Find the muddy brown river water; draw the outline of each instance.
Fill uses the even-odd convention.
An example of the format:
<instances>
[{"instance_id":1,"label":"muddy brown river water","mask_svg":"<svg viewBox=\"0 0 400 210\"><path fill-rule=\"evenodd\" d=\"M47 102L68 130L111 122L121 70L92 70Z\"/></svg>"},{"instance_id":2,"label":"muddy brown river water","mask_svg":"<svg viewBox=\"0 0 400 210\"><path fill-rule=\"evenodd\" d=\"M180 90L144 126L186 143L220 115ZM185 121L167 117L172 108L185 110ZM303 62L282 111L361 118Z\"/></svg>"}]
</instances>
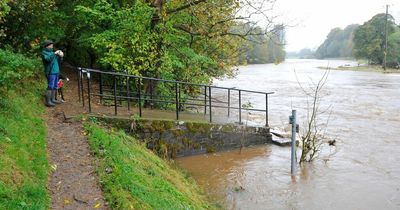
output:
<instances>
[{"instance_id":1,"label":"muddy brown river water","mask_svg":"<svg viewBox=\"0 0 400 210\"><path fill-rule=\"evenodd\" d=\"M290 148L267 145L236 151L225 152L181 158L177 160L178 164L189 171L210 197L227 209L371 209L400 209L400 74L385 74L373 72L338 71L332 70L329 74L321 107L333 107L327 131L328 137L336 139L337 143L333 148L324 143L320 156L312 163L299 167L294 177L290 177ZM236 79L215 80L214 85L264 91L273 91L277 92L270 98L270 126L280 128L287 126L288 117L292 108L298 110L300 124L302 128L306 114L307 103L304 95L301 91L297 79L305 88L312 80L316 82L325 73L317 66L357 65L353 61L288 60L282 64L252 65L241 67ZM263 117L254 114L250 120L254 123L263 123ZM255 99L251 102L256 106L262 107L266 101ZM325 121L328 117L321 114L321 121Z\"/></svg>"}]
</instances>

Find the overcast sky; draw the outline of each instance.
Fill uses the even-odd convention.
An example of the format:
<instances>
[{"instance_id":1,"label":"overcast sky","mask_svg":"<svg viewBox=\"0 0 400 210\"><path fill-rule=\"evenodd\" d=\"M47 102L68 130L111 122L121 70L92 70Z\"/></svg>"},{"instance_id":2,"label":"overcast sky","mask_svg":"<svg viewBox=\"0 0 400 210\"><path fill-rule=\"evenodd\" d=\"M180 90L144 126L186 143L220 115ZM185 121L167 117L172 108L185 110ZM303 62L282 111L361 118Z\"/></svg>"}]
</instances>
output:
<instances>
[{"instance_id":1,"label":"overcast sky","mask_svg":"<svg viewBox=\"0 0 400 210\"><path fill-rule=\"evenodd\" d=\"M317 48L325 39L330 30L336 27L340 27L343 28L350 24L362 24L370 19L376 14L385 12L385 5L389 4L389 11L395 18L397 23L400 23L400 0L277 0L275 7L275 11L282 17L279 19L285 21L288 25L295 25L286 29L286 37L287 42L286 51L297 51L303 48Z\"/></svg>"}]
</instances>

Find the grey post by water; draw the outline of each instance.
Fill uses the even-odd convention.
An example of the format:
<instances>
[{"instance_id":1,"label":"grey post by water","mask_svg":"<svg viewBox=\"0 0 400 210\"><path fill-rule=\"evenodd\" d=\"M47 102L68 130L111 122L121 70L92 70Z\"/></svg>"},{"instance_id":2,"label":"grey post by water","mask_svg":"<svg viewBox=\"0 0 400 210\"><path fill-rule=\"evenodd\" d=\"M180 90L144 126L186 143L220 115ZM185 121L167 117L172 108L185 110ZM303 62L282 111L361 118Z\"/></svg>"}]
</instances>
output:
<instances>
[{"instance_id":1,"label":"grey post by water","mask_svg":"<svg viewBox=\"0 0 400 210\"><path fill-rule=\"evenodd\" d=\"M292 126L292 130L291 145L291 173L293 176L295 172L296 160L296 133L297 129L296 114L296 110L292 110L292 114L289 118L289 122Z\"/></svg>"}]
</instances>

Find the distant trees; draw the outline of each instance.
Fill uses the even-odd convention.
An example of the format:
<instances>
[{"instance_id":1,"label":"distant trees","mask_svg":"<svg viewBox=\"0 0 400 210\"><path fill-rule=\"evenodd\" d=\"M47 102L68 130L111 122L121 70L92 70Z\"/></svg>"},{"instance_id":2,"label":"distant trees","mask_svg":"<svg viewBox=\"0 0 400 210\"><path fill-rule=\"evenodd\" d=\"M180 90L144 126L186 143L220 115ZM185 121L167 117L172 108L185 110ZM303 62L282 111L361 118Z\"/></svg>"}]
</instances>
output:
<instances>
[{"instance_id":1,"label":"distant trees","mask_svg":"<svg viewBox=\"0 0 400 210\"><path fill-rule=\"evenodd\" d=\"M241 47L243 51L240 58L240 61L243 65L244 63L253 64L276 63L283 62L286 54L284 50L285 34L285 29L283 25L277 25L272 29L271 33L261 36L256 35L249 36L247 40L242 43ZM240 24L234 28L236 30L246 30L249 26L246 24ZM258 26L253 30L258 33L263 33L263 29Z\"/></svg>"},{"instance_id":2,"label":"distant trees","mask_svg":"<svg viewBox=\"0 0 400 210\"><path fill-rule=\"evenodd\" d=\"M382 65L384 57L385 41L385 29L386 15L382 13L376 15L356 29L354 37L354 54L355 58L362 58L367 59L370 64L375 64ZM400 60L399 48L400 38L398 34L400 29L396 25L392 16L388 14L388 22L387 26L388 38L388 50L387 57L388 65L391 66L396 65Z\"/></svg>"},{"instance_id":3,"label":"distant trees","mask_svg":"<svg viewBox=\"0 0 400 210\"><path fill-rule=\"evenodd\" d=\"M357 24L353 24L346 27L345 29L335 28L331 30L323 44L319 46L315 54L317 58L321 59L328 58L337 58L352 57L353 51L353 41L354 33L358 26Z\"/></svg>"},{"instance_id":4,"label":"distant trees","mask_svg":"<svg viewBox=\"0 0 400 210\"><path fill-rule=\"evenodd\" d=\"M306 59L314 59L315 57L315 50L313 50L308 48L304 48L297 52L287 52L286 55L287 58Z\"/></svg>"},{"instance_id":5,"label":"distant trees","mask_svg":"<svg viewBox=\"0 0 400 210\"><path fill-rule=\"evenodd\" d=\"M345 29L335 28L331 30L323 44L319 46L315 54L316 58L322 59L327 58L355 57L357 59L367 59L369 64L383 65L385 46L385 34L386 14L382 13L374 16L362 25L348 25ZM389 13L387 28L388 38L387 61L387 66L392 67L397 67L400 63L400 26L396 25L393 17Z\"/></svg>"}]
</instances>

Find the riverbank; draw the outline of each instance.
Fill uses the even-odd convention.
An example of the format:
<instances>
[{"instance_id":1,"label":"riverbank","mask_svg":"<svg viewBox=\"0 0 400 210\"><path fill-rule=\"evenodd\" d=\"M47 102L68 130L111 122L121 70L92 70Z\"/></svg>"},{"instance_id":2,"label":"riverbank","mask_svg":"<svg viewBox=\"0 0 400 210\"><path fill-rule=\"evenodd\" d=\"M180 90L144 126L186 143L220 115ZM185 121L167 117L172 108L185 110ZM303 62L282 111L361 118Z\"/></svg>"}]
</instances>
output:
<instances>
[{"instance_id":1,"label":"riverbank","mask_svg":"<svg viewBox=\"0 0 400 210\"><path fill-rule=\"evenodd\" d=\"M215 209L206 199L192 179L186 174L167 161L159 157L145 147L145 145L130 136L126 135L124 131L116 131L115 129L102 127L93 122L87 122L84 126L86 131L91 149L96 157L98 164L97 172L107 201L112 209ZM90 120L96 121L94 117Z\"/></svg>"},{"instance_id":2,"label":"riverbank","mask_svg":"<svg viewBox=\"0 0 400 210\"><path fill-rule=\"evenodd\" d=\"M383 70L382 66L374 65L370 65L366 66L340 66L335 68L327 67L317 67L320 69L327 70L331 70L350 71L359 71L372 72L391 73L400 73L400 69L390 68L385 69L387 70Z\"/></svg>"}]
</instances>

